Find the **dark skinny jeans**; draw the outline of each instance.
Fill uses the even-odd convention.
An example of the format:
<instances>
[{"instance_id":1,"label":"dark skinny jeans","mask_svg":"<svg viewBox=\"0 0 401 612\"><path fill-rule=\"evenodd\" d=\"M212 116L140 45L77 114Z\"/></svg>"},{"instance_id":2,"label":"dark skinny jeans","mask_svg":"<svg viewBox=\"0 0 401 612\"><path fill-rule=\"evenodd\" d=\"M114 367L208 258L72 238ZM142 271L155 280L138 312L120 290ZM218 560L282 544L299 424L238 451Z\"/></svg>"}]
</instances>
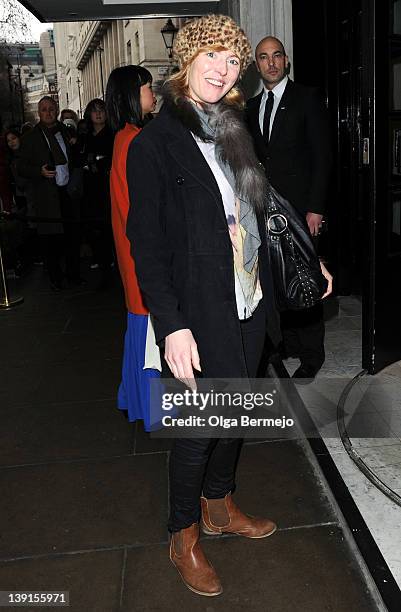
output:
<instances>
[{"instance_id":1,"label":"dark skinny jeans","mask_svg":"<svg viewBox=\"0 0 401 612\"><path fill-rule=\"evenodd\" d=\"M170 513L168 527L172 533L188 527L200 519L200 496L204 495L207 499L218 499L223 498L235 488L235 472L243 441L241 438L222 438L218 439L200 438L191 439L176 439L171 452L169 467L170 489ZM260 302L251 319L241 322L241 330L246 363L249 377L255 379L262 354L266 330L264 302Z\"/></svg>"}]
</instances>

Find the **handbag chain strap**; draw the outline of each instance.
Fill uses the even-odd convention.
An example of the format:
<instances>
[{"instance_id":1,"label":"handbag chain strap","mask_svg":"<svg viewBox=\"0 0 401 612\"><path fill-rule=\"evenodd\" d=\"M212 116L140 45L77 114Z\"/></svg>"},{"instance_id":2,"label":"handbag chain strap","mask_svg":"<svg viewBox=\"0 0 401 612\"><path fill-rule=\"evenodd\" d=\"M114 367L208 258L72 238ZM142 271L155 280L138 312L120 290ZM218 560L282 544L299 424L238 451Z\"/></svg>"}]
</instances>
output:
<instances>
[{"instance_id":1,"label":"handbag chain strap","mask_svg":"<svg viewBox=\"0 0 401 612\"><path fill-rule=\"evenodd\" d=\"M287 217L282 213L279 210L275 203L270 190L269 189L268 200L268 205L266 219L266 231L272 241L279 241L282 237L288 242L296 268L299 282L303 290L305 302L307 307L312 307L315 303L311 289L310 277L306 270L303 262L300 258L296 256L292 235L288 225ZM270 220L275 217L281 217L284 221L284 228L279 231L273 232L270 224Z\"/></svg>"}]
</instances>

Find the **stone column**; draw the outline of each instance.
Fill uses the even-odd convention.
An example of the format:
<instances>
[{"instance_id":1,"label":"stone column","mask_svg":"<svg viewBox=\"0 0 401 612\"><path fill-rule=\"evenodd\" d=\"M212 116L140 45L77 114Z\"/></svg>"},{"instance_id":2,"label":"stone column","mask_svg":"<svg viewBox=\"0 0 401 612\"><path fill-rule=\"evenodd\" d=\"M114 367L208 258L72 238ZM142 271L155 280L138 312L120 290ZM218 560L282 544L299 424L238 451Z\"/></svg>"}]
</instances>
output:
<instances>
[{"instance_id":1,"label":"stone column","mask_svg":"<svg viewBox=\"0 0 401 612\"><path fill-rule=\"evenodd\" d=\"M283 43L287 54L292 60L292 5L291 0L239 0L240 4L240 22L250 39L253 49L261 39L268 35L277 36Z\"/></svg>"},{"instance_id":2,"label":"stone column","mask_svg":"<svg viewBox=\"0 0 401 612\"><path fill-rule=\"evenodd\" d=\"M292 4L291 0L221 0L219 10L221 13L230 15L239 23L249 37L254 50L259 41L267 35L272 35L277 37L283 42L286 52L290 59L290 75L292 78L292 67L293 63L292 52L293 48L292 29ZM253 96L261 89L261 82L255 67L250 67L243 80L242 85L245 92L246 98Z\"/></svg>"}]
</instances>

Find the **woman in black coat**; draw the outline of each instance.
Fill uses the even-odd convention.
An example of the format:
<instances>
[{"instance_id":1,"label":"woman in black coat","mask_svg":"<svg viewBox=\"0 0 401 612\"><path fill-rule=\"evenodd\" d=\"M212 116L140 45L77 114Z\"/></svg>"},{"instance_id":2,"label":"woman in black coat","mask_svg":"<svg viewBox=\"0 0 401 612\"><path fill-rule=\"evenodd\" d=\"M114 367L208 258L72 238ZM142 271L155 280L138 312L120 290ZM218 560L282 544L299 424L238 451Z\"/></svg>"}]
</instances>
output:
<instances>
[{"instance_id":1,"label":"woman in black coat","mask_svg":"<svg viewBox=\"0 0 401 612\"><path fill-rule=\"evenodd\" d=\"M127 162L130 204L127 228L140 288L153 319L156 341L164 354L164 369L194 389L196 377L215 378L255 377L262 352L266 329L274 343L279 337L262 227L257 224L265 203L266 186L263 168L258 163L242 117L243 100L235 85L251 60L251 47L244 33L231 18L219 15L208 15L189 22L178 34L174 49L181 70L164 85L164 104L159 117L149 124L131 144ZM203 553L198 540L201 509L204 533L235 533L252 538L267 537L277 529L270 519L250 518L239 510L230 495L234 488L235 468L241 445L241 439L175 439L170 461L170 511L169 528L172 533L170 557L188 588L202 595L212 596L222 593L221 581Z\"/></svg>"},{"instance_id":2,"label":"woman in black coat","mask_svg":"<svg viewBox=\"0 0 401 612\"><path fill-rule=\"evenodd\" d=\"M84 171L84 187L83 216L87 219L86 228L86 237L93 252L94 262L99 266L101 274L100 287L105 287L110 279L111 266L113 259L113 243L111 223L111 206L109 180L112 160L114 135L107 122L105 102L100 99L94 99L88 103L84 113L84 118L87 124L87 133L81 136L77 143L81 158Z\"/></svg>"}]
</instances>

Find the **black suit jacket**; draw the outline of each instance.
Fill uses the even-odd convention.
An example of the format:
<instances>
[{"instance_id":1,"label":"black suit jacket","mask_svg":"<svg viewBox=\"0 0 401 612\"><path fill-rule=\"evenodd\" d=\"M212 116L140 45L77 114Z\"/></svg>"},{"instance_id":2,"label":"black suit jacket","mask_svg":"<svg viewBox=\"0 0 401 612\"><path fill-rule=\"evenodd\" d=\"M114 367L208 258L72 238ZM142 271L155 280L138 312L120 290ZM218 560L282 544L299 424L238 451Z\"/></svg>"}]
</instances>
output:
<instances>
[{"instance_id":1,"label":"black suit jacket","mask_svg":"<svg viewBox=\"0 0 401 612\"><path fill-rule=\"evenodd\" d=\"M257 154L264 166L270 183L299 210L304 213L311 212L323 214L328 192L331 163L331 153L327 112L323 101L315 88L306 87L288 80L287 84L275 116L268 147L266 145L259 127L259 109L263 91L247 103L247 122L254 141Z\"/></svg>"}]
</instances>

